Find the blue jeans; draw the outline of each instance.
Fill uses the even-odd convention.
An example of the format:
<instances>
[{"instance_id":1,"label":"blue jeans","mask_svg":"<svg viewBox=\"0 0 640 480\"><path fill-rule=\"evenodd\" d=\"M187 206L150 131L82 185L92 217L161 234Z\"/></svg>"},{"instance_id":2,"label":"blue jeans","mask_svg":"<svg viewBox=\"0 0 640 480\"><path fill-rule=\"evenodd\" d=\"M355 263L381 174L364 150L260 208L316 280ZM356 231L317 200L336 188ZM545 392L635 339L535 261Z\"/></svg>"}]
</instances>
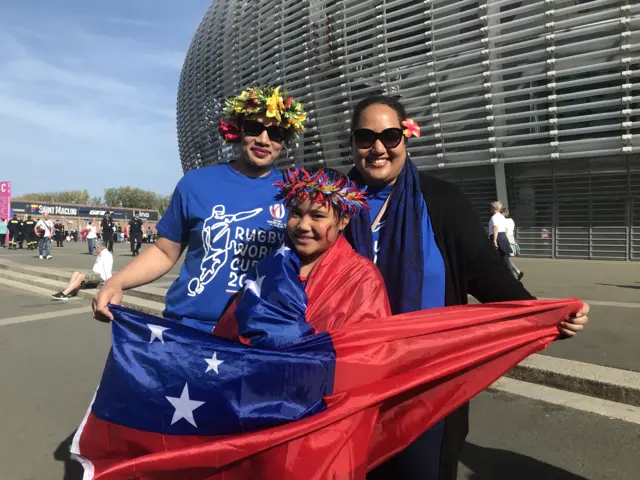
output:
<instances>
[{"instance_id":1,"label":"blue jeans","mask_svg":"<svg viewBox=\"0 0 640 480\"><path fill-rule=\"evenodd\" d=\"M88 245L89 254L93 254L95 247L95 238L89 238L91 239L87 239Z\"/></svg>"},{"instance_id":2,"label":"blue jeans","mask_svg":"<svg viewBox=\"0 0 640 480\"><path fill-rule=\"evenodd\" d=\"M39 255L42 256L50 256L50 252L51 240L50 238L41 238L39 241Z\"/></svg>"}]
</instances>

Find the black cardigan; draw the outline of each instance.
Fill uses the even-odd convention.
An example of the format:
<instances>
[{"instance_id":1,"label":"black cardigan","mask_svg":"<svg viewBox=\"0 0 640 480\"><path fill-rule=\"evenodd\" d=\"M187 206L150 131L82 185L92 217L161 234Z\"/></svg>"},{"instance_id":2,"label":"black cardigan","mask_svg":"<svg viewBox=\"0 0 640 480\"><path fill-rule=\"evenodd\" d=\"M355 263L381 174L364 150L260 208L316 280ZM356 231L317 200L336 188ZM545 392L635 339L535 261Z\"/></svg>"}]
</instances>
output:
<instances>
[{"instance_id":1,"label":"black cardigan","mask_svg":"<svg viewBox=\"0 0 640 480\"><path fill-rule=\"evenodd\" d=\"M467 304L467 295L471 294L482 303L515 300L535 299L514 277L491 243L476 213L464 194L450 183L420 172L421 189L427 205L436 241L443 258L446 272L445 287L445 302L446 306ZM456 480L457 474L458 460L468 432L469 406L465 404L446 418L443 444L440 460L440 480Z\"/></svg>"}]
</instances>

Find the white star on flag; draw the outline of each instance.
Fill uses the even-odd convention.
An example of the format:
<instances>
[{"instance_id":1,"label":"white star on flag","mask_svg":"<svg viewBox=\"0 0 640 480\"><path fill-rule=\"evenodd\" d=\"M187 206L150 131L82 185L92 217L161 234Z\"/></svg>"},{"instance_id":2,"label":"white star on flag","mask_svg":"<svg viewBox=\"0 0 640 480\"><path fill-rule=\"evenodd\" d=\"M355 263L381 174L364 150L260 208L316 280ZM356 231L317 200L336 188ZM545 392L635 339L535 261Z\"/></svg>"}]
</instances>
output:
<instances>
[{"instance_id":1,"label":"white star on flag","mask_svg":"<svg viewBox=\"0 0 640 480\"><path fill-rule=\"evenodd\" d=\"M284 244L280 245L282 246L275 252L279 255L281 255L284 257L286 252L292 250Z\"/></svg>"},{"instance_id":2,"label":"white star on flag","mask_svg":"<svg viewBox=\"0 0 640 480\"><path fill-rule=\"evenodd\" d=\"M160 340L164 345L163 332L165 331L169 329L170 328L162 327L157 325L147 324L147 325L151 331L151 335L150 338L149 343L151 343L156 339Z\"/></svg>"},{"instance_id":3,"label":"white star on flag","mask_svg":"<svg viewBox=\"0 0 640 480\"><path fill-rule=\"evenodd\" d=\"M207 362L208 366L207 369L205 373L207 373L212 370L214 370L219 375L218 366L225 362L217 359L217 352L214 352L214 353L211 359L205 358L203 359Z\"/></svg>"},{"instance_id":4,"label":"white star on flag","mask_svg":"<svg viewBox=\"0 0 640 480\"><path fill-rule=\"evenodd\" d=\"M206 402L191 400L189 397L188 385L186 382L181 395L179 398L166 396L166 399L172 404L175 409L171 424L172 425L182 419L184 419L196 428L198 428L193 416L193 411L203 405Z\"/></svg>"},{"instance_id":5,"label":"white star on flag","mask_svg":"<svg viewBox=\"0 0 640 480\"><path fill-rule=\"evenodd\" d=\"M252 280L246 280L245 285L245 292L248 291L252 291L256 296L260 298L261 294L261 287L265 276L259 276L256 281Z\"/></svg>"}]
</instances>

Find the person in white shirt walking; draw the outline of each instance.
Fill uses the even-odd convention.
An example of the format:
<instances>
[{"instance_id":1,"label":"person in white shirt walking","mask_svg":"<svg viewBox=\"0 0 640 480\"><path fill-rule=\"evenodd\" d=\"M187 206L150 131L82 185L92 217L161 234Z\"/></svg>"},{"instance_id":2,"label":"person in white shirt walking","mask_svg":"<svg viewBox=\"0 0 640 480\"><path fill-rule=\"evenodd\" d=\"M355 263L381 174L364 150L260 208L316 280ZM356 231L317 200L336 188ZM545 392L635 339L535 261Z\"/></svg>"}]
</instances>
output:
<instances>
[{"instance_id":1,"label":"person in white shirt walking","mask_svg":"<svg viewBox=\"0 0 640 480\"><path fill-rule=\"evenodd\" d=\"M103 245L97 244L95 249L98 254L94 265L92 271L80 272L73 272L72 276L67 287L62 291L52 295L55 300L66 300L76 295L79 288L93 288L97 287L112 277L113 261L113 255Z\"/></svg>"},{"instance_id":2,"label":"person in white shirt walking","mask_svg":"<svg viewBox=\"0 0 640 480\"><path fill-rule=\"evenodd\" d=\"M87 232L86 238L88 243L89 254L92 255L96 247L97 229L93 221L89 221L86 228Z\"/></svg>"},{"instance_id":3,"label":"person in white shirt walking","mask_svg":"<svg viewBox=\"0 0 640 480\"><path fill-rule=\"evenodd\" d=\"M517 277L518 281L521 281L524 276L524 272L519 269L513 262L510 257L519 255L520 251L518 244L515 238L515 230L516 228L514 220L510 216L509 209L505 207L501 209L501 213L505 219L506 236L509 242L509 248L510 246L509 255L505 259L505 261L511 270Z\"/></svg>"},{"instance_id":4,"label":"person in white shirt walking","mask_svg":"<svg viewBox=\"0 0 640 480\"><path fill-rule=\"evenodd\" d=\"M35 233L39 239L39 258L42 259L46 257L46 259L51 259L50 251L51 245L51 239L53 234L54 226L53 222L48 219L49 215L46 211L40 221L39 219L34 228Z\"/></svg>"},{"instance_id":5,"label":"person in white shirt walking","mask_svg":"<svg viewBox=\"0 0 640 480\"><path fill-rule=\"evenodd\" d=\"M508 239L506 235L506 218L500 213L502 208L502 203L498 201L495 201L490 204L491 208L492 216L489 222L489 237L494 247L499 253L504 262L509 266L510 262L510 247Z\"/></svg>"}]
</instances>

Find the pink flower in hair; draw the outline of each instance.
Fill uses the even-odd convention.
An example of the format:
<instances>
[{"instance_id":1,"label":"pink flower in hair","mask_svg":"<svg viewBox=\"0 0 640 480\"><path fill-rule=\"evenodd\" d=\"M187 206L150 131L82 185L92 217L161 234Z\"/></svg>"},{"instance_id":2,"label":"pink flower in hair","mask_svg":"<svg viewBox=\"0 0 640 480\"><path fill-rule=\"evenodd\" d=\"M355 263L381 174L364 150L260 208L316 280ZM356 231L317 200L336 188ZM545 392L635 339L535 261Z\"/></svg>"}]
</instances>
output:
<instances>
[{"instance_id":1,"label":"pink flower in hair","mask_svg":"<svg viewBox=\"0 0 640 480\"><path fill-rule=\"evenodd\" d=\"M404 128L404 134L406 138L410 138L413 136L420 137L420 128L417 122L410 118L408 118L401 123Z\"/></svg>"},{"instance_id":2,"label":"pink flower in hair","mask_svg":"<svg viewBox=\"0 0 640 480\"><path fill-rule=\"evenodd\" d=\"M224 140L225 143L239 143L241 139L241 131L239 126L233 121L227 122L220 120L218 123L219 127L219 131Z\"/></svg>"}]
</instances>

